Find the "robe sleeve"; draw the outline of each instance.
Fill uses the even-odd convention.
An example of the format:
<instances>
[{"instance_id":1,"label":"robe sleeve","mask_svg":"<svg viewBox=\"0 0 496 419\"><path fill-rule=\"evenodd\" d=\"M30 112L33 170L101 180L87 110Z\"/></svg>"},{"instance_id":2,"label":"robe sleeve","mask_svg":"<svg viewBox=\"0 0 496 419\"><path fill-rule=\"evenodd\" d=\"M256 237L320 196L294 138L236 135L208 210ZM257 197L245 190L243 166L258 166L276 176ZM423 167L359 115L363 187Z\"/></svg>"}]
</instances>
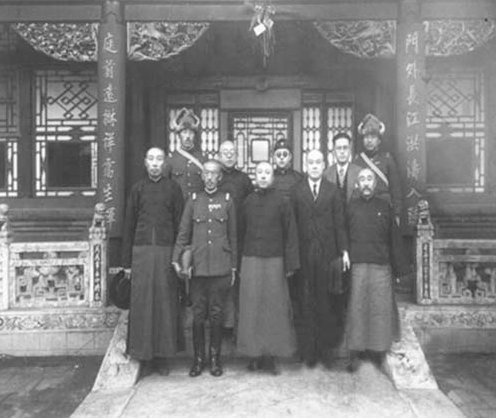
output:
<instances>
[{"instance_id":1,"label":"robe sleeve","mask_svg":"<svg viewBox=\"0 0 496 419\"><path fill-rule=\"evenodd\" d=\"M294 213L291 205L285 198L282 203L282 221L284 224L283 229L284 235L283 239L284 251L284 263L286 272L292 272L300 268L299 249L297 227Z\"/></svg>"},{"instance_id":2,"label":"robe sleeve","mask_svg":"<svg viewBox=\"0 0 496 419\"><path fill-rule=\"evenodd\" d=\"M176 239L179 232L179 228L184 208L184 198L180 186L175 181L171 180L172 184L173 206L173 221L174 235L174 239Z\"/></svg>"},{"instance_id":3,"label":"robe sleeve","mask_svg":"<svg viewBox=\"0 0 496 419\"><path fill-rule=\"evenodd\" d=\"M121 260L123 268L130 268L132 261L132 249L133 245L138 215L139 205L139 198L140 190L138 186L132 188L127 204L123 228L123 236L121 256Z\"/></svg>"},{"instance_id":4,"label":"robe sleeve","mask_svg":"<svg viewBox=\"0 0 496 419\"><path fill-rule=\"evenodd\" d=\"M227 209L228 217L228 238L231 250L231 269L237 269L238 263L238 253L237 246L238 248L237 229L236 210L235 205L232 199L229 201L229 205Z\"/></svg>"},{"instance_id":5,"label":"robe sleeve","mask_svg":"<svg viewBox=\"0 0 496 419\"><path fill-rule=\"evenodd\" d=\"M187 202L182 215L178 233L175 244L172 257L172 262L180 263L180 260L182 253L186 247L191 244L192 231L193 223L193 213L194 201L190 198Z\"/></svg>"},{"instance_id":6,"label":"robe sleeve","mask_svg":"<svg viewBox=\"0 0 496 419\"><path fill-rule=\"evenodd\" d=\"M392 156L388 153L387 166L389 185L389 189L391 197L391 201L395 217L401 215L402 200L401 183L401 179L398 171L397 166Z\"/></svg>"}]
</instances>

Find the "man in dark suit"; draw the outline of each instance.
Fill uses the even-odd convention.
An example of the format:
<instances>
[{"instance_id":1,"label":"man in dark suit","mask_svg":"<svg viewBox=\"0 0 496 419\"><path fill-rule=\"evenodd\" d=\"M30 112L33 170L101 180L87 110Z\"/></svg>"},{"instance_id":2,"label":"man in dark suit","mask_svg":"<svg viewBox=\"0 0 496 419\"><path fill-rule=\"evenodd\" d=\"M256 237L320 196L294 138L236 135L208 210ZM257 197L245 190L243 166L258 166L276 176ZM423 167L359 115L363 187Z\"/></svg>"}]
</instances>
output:
<instances>
[{"instance_id":1,"label":"man in dark suit","mask_svg":"<svg viewBox=\"0 0 496 419\"><path fill-rule=\"evenodd\" d=\"M339 322L330 295L340 289L341 271L349 268L348 244L344 224L344 214L341 196L336 186L322 178L325 166L323 153L313 149L307 156L307 177L291 189L291 198L298 228L301 270L300 275L300 295L304 324L303 330L299 333L300 353L308 366L313 368L319 360L328 368L330 368L333 356L333 349L339 342L341 334L337 326Z\"/></svg>"},{"instance_id":2,"label":"man in dark suit","mask_svg":"<svg viewBox=\"0 0 496 419\"><path fill-rule=\"evenodd\" d=\"M333 152L336 162L324 171L324 177L331 183L335 184L341 192L342 199L345 207L354 194L356 198L357 177L361 167L351 162L351 137L347 134L343 132L336 134L333 138Z\"/></svg>"}]
</instances>

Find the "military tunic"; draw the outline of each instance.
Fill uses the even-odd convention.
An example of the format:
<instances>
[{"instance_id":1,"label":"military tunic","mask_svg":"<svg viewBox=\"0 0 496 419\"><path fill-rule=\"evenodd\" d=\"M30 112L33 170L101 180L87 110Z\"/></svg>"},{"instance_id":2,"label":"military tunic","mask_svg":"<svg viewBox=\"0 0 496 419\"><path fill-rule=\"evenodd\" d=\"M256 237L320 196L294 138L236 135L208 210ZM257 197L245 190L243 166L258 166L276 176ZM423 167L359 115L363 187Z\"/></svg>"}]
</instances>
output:
<instances>
[{"instance_id":1,"label":"military tunic","mask_svg":"<svg viewBox=\"0 0 496 419\"><path fill-rule=\"evenodd\" d=\"M382 171L388 180L389 184L388 186L380 177L376 175L377 183L375 193L375 195L386 200L391 204L395 216L400 216L402 203L401 186L401 179L395 162L391 154L387 152L378 151L371 155L366 153L367 157ZM354 163L363 168L369 168L368 165L359 153L355 158Z\"/></svg>"},{"instance_id":2,"label":"military tunic","mask_svg":"<svg viewBox=\"0 0 496 419\"><path fill-rule=\"evenodd\" d=\"M202 169L190 160L175 150L171 155L166 158L164 172L165 176L174 180L178 183L181 188L185 201L194 192L198 192L203 190L203 182L201 178ZM202 163L206 160L200 151L192 150L189 153Z\"/></svg>"},{"instance_id":3,"label":"military tunic","mask_svg":"<svg viewBox=\"0 0 496 419\"><path fill-rule=\"evenodd\" d=\"M155 357L165 357L170 356L183 349L184 342L180 326L176 275L171 271L171 255L183 208L183 197L179 186L176 182L163 178L156 182L147 178L133 185L128 201L123 234L122 263L125 268L132 267L131 300L129 317L128 352L133 358L140 360L150 360Z\"/></svg>"},{"instance_id":4,"label":"military tunic","mask_svg":"<svg viewBox=\"0 0 496 419\"><path fill-rule=\"evenodd\" d=\"M290 191L293 186L301 181L304 177L301 173L291 168L286 169L282 169L278 167L274 171L274 177L273 188L277 190L288 200L290 196Z\"/></svg>"},{"instance_id":5,"label":"military tunic","mask_svg":"<svg viewBox=\"0 0 496 419\"><path fill-rule=\"evenodd\" d=\"M181 255L185 248L191 244L192 256L193 277L191 281L191 295L193 303L194 322L204 322L208 312L211 323L222 324L223 309L229 288L232 269L237 268L237 237L235 208L230 194L219 191L209 194L203 191L192 195L185 206L173 255L173 261L179 263Z\"/></svg>"}]
</instances>

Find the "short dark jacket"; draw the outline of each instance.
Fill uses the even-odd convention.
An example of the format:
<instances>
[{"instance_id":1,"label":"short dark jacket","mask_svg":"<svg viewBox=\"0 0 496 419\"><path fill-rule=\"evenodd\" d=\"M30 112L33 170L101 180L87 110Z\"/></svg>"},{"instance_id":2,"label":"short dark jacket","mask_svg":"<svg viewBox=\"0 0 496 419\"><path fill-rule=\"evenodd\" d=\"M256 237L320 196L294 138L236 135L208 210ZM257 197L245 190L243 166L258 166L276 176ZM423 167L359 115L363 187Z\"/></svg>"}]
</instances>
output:
<instances>
[{"instance_id":1,"label":"short dark jacket","mask_svg":"<svg viewBox=\"0 0 496 419\"><path fill-rule=\"evenodd\" d=\"M367 263L383 265L391 265L393 269L393 273L398 276L405 274L409 271L408 262L399 229L396 225L391 208L387 201L376 196L368 200L361 198L355 199L350 202L347 209L347 223L349 231L350 241L350 258L352 263Z\"/></svg>"},{"instance_id":2,"label":"short dark jacket","mask_svg":"<svg viewBox=\"0 0 496 419\"><path fill-rule=\"evenodd\" d=\"M275 257L283 257L286 271L293 271L299 268L299 258L297 233L294 215L288 200L284 199L280 192L270 188L253 191L245 200L241 212L241 220L242 248L243 256L251 256L264 258Z\"/></svg>"},{"instance_id":3,"label":"short dark jacket","mask_svg":"<svg viewBox=\"0 0 496 419\"><path fill-rule=\"evenodd\" d=\"M181 255L186 246L191 245L193 260L193 276L220 276L228 274L237 267L237 240L235 207L231 195L220 191L210 194L203 191L195 194L187 201L181 221L179 231L173 253L173 261L179 263Z\"/></svg>"},{"instance_id":4,"label":"short dark jacket","mask_svg":"<svg viewBox=\"0 0 496 419\"><path fill-rule=\"evenodd\" d=\"M194 192L199 192L203 190L203 182L201 178L202 170L188 159L176 151L174 151L171 155L166 158L164 172L165 177L175 180L180 185L185 201ZM200 151L195 150L190 152L192 155L202 163L206 160Z\"/></svg>"},{"instance_id":5,"label":"short dark jacket","mask_svg":"<svg viewBox=\"0 0 496 419\"><path fill-rule=\"evenodd\" d=\"M377 180L376 191L376 196L385 198L391 203L395 215L399 216L401 213L402 202L401 179L395 162L391 154L388 152L377 151L373 156L367 155L374 163L385 175L389 182L389 188L380 178L376 176ZM355 158L354 163L363 168L369 167L359 153Z\"/></svg>"},{"instance_id":6,"label":"short dark jacket","mask_svg":"<svg viewBox=\"0 0 496 419\"><path fill-rule=\"evenodd\" d=\"M123 230L122 259L122 265L126 268L131 266L132 246L146 245L173 246L177 235L184 204L183 197L179 185L173 180L162 178L157 182L152 181L148 177L134 184L130 192L127 205Z\"/></svg>"},{"instance_id":7,"label":"short dark jacket","mask_svg":"<svg viewBox=\"0 0 496 419\"><path fill-rule=\"evenodd\" d=\"M309 248L311 244L319 245L327 259L333 259L342 255L343 251L348 250L348 242L344 220L344 212L342 199L337 187L323 178L322 180L318 197L315 202L306 177L305 180L294 186L291 192L291 200L295 215L298 228L298 233L301 252L303 256L305 250Z\"/></svg>"}]
</instances>

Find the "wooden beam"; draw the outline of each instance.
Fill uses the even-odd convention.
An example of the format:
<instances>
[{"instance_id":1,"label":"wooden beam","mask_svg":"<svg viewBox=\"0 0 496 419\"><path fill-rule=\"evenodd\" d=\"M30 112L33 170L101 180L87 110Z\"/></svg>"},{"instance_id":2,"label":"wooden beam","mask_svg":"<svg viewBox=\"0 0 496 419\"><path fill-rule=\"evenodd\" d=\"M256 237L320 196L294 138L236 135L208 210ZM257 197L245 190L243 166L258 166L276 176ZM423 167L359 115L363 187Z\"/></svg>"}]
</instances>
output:
<instances>
[{"instance_id":1,"label":"wooden beam","mask_svg":"<svg viewBox=\"0 0 496 419\"><path fill-rule=\"evenodd\" d=\"M4 5L0 4L0 22L9 22L13 23L24 22L87 22L100 21L101 11L101 6L92 4L90 5L73 4L69 5L42 5L38 4L26 5L11 5L13 4Z\"/></svg>"},{"instance_id":2,"label":"wooden beam","mask_svg":"<svg viewBox=\"0 0 496 419\"><path fill-rule=\"evenodd\" d=\"M426 20L433 19L461 19L496 18L496 1L492 0L430 0L421 4L421 18Z\"/></svg>"}]
</instances>

